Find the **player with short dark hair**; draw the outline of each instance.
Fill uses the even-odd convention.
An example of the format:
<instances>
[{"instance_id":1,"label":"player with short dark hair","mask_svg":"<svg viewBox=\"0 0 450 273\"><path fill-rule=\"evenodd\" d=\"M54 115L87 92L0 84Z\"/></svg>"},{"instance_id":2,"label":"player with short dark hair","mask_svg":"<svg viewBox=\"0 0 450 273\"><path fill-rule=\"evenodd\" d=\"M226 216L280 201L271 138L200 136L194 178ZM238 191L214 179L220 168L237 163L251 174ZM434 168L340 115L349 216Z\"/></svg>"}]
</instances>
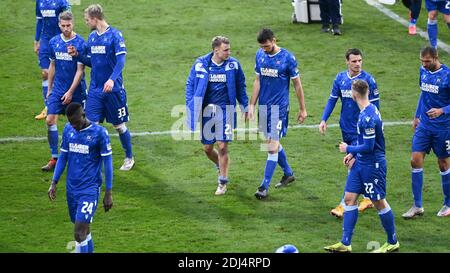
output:
<instances>
[{"instance_id":1,"label":"player with short dark hair","mask_svg":"<svg viewBox=\"0 0 450 273\"><path fill-rule=\"evenodd\" d=\"M105 169L105 181L106 187L103 202L105 213L113 206L112 193L113 167L112 166L112 153L111 146L107 130L100 126L87 120L82 106L77 103L71 103L67 108L66 113L69 123L67 123L64 129L61 146L61 154L56 166L51 185L48 191L49 198L53 201L56 197L57 184L67 164L66 187L66 194L70 218L74 226L74 235L76 242L76 252L87 253L92 253L94 248L92 237L90 231L90 226L97 207L101 189L102 181L102 162Z\"/></svg>"},{"instance_id":2,"label":"player with short dark hair","mask_svg":"<svg viewBox=\"0 0 450 273\"><path fill-rule=\"evenodd\" d=\"M196 123L201 120L201 142L204 146L204 150L207 156L216 166L219 171L218 182L218 186L215 195L223 195L227 192L229 159L228 152L228 142L231 142L233 137L233 130L236 126L236 100L238 101L247 118L248 98L246 92L246 87L245 78L242 67L238 60L230 56L231 50L229 38L222 36L217 36L212 39L211 45L212 47L212 52L197 58L192 67L186 83L186 104L188 115L188 124L191 130L195 130ZM218 151L214 149L214 145L217 141Z\"/></svg>"},{"instance_id":3,"label":"player with short dark hair","mask_svg":"<svg viewBox=\"0 0 450 273\"><path fill-rule=\"evenodd\" d=\"M66 106L71 102L84 103L86 96L86 84L84 78L84 65L79 63L70 56L67 51L67 46L75 46L79 51L83 51L87 48L84 39L73 31L73 14L69 11L65 11L59 14L59 23L62 33L52 38L49 43L50 57L50 64L48 74L48 91L46 95L48 112L46 119L48 130L48 142L50 147L51 159L46 165L41 168L44 171L49 171L54 169L58 155L58 135L57 122L59 114L64 114Z\"/></svg>"},{"instance_id":4,"label":"player with short dark hair","mask_svg":"<svg viewBox=\"0 0 450 273\"><path fill-rule=\"evenodd\" d=\"M344 200L345 204L344 208L342 241L323 248L329 252L352 252L351 242L354 230L358 217L358 213L357 198L361 193L370 198L378 212L383 227L387 235L387 242L380 248L374 251L376 253L387 253L399 250L400 245L397 240L394 219L394 215L386 199L386 181L387 165L385 155L385 143L383 129L383 125L380 113L375 105L371 104L368 97L369 91L369 85L363 80L355 80L352 84L352 96L361 111L359 115L357 126L358 140L356 145L349 145L342 141L339 146L340 152L347 153L343 160L344 165L348 165L351 160L356 156L356 161L351 169L346 182Z\"/></svg>"},{"instance_id":5,"label":"player with short dark hair","mask_svg":"<svg viewBox=\"0 0 450 273\"><path fill-rule=\"evenodd\" d=\"M379 108L379 93L376 81L372 75L362 69L363 58L362 53L358 48L351 48L346 51L345 55L347 67L347 70L341 72L336 75L328 100L323 112L321 121L319 125L319 130L321 134L325 134L327 127L327 122L339 98L341 101L341 109L339 122L343 141L349 145L355 145L358 137L357 130L357 123L360 110L357 104L352 98L352 93L351 89L353 80L365 80L369 85L369 101ZM343 204L343 198L339 205L330 211L330 214L339 218L343 216L344 211ZM360 203L358 210L362 212L366 209L374 206L368 198L364 198ZM352 167L354 160L348 164L348 170Z\"/></svg>"},{"instance_id":6,"label":"player with short dark hair","mask_svg":"<svg viewBox=\"0 0 450 273\"><path fill-rule=\"evenodd\" d=\"M438 159L438 164L441 176L442 188L444 195L443 207L436 215L440 217L450 216L450 164L448 159L450 155L450 68L440 62L438 56L437 50L432 47L428 46L421 49L420 57L422 65L420 69L420 86L421 92L412 126L415 130L412 140L412 154L411 158L412 176L412 190L414 198L414 203L412 207L401 216L407 220L424 213L422 201L423 173L423 165L425 157L432 149Z\"/></svg>"},{"instance_id":7,"label":"player with short dark hair","mask_svg":"<svg viewBox=\"0 0 450 273\"><path fill-rule=\"evenodd\" d=\"M50 57L49 42L51 38L61 33L58 20L58 16L62 12L70 9L70 3L66 0L36 0L36 28L34 44L34 51L38 56L39 65L41 69L42 81L42 94L45 108L34 118L37 120L42 120L46 118L47 114L47 102L48 80L48 71L50 63Z\"/></svg>"},{"instance_id":8,"label":"player with short dark hair","mask_svg":"<svg viewBox=\"0 0 450 273\"><path fill-rule=\"evenodd\" d=\"M289 103L289 87L291 79L297 96L300 109L296 119L298 122L303 123L307 115L304 99L304 94L302 86L295 56L285 49L278 46L276 42L276 38L272 30L264 27L257 35L257 40L261 48L257 51L255 61L255 69L256 77L254 83L252 96L249 108L249 118L254 119L255 104L258 100L259 108L259 129L265 136L268 149L268 156L264 173L264 177L255 194L256 199L263 199L267 197L270 183L276 167L278 163L283 170L284 174L281 180L275 187L279 188L287 185L295 180L294 172L288 163L285 151L280 143L281 138L286 136L288 125Z\"/></svg>"}]
</instances>

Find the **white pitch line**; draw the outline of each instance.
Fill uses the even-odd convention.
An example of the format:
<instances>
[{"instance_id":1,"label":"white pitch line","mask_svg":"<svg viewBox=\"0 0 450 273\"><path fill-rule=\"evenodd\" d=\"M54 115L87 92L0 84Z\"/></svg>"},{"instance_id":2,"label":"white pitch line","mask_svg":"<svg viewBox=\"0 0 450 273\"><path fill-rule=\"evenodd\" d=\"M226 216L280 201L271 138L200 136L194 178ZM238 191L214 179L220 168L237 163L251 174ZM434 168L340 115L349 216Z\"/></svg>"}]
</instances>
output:
<instances>
[{"instance_id":1,"label":"white pitch line","mask_svg":"<svg viewBox=\"0 0 450 273\"><path fill-rule=\"evenodd\" d=\"M130 133L134 137L147 136L170 135L189 134L193 132L187 131L173 130L175 131L162 131L148 132L150 131ZM47 140L47 137L22 137L18 136L16 137L12 137L0 138L0 143L11 142L29 142L42 141ZM398 126L411 125L413 121L386 121L388 122L383 122L384 126ZM294 125L292 126L288 126L288 128L293 129L314 129L318 128L318 125ZM235 130L238 132L256 132L258 128L239 128ZM329 128L334 128L339 127L339 124L330 124L326 126ZM118 134L109 134L113 136L118 136ZM195 133L199 133L198 129Z\"/></svg>"},{"instance_id":2,"label":"white pitch line","mask_svg":"<svg viewBox=\"0 0 450 273\"><path fill-rule=\"evenodd\" d=\"M409 26L409 22L381 4L377 1L373 0L365 0L365 2L369 5L373 6L386 15L392 19L398 22L407 28ZM449 54L450 54L450 46L447 44L438 39L437 42L438 47L440 48ZM424 38L424 39L428 41L428 33L419 28L417 28L417 34Z\"/></svg>"}]
</instances>

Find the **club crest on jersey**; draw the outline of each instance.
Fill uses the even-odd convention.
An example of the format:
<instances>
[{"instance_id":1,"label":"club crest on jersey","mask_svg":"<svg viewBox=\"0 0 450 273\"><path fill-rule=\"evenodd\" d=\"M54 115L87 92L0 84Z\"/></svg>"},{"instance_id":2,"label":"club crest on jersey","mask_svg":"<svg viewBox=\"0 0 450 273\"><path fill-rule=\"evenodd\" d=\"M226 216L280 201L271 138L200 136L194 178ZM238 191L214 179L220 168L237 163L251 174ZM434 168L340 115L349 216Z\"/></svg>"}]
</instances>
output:
<instances>
[{"instance_id":1,"label":"club crest on jersey","mask_svg":"<svg viewBox=\"0 0 450 273\"><path fill-rule=\"evenodd\" d=\"M265 68L261 68L260 71L261 71L261 75L271 77L278 77L278 71L277 69Z\"/></svg>"},{"instance_id":2,"label":"club crest on jersey","mask_svg":"<svg viewBox=\"0 0 450 273\"><path fill-rule=\"evenodd\" d=\"M91 53L94 54L105 54L106 52L106 47L104 46L91 46Z\"/></svg>"}]
</instances>

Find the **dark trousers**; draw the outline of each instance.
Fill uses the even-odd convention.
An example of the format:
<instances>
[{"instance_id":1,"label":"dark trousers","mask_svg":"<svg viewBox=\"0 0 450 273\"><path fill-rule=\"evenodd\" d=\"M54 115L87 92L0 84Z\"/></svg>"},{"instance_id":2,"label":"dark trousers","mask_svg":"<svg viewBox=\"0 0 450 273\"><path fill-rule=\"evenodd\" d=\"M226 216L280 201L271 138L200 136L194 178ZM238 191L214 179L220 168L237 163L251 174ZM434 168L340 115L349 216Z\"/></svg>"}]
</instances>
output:
<instances>
[{"instance_id":1,"label":"dark trousers","mask_svg":"<svg viewBox=\"0 0 450 273\"><path fill-rule=\"evenodd\" d=\"M320 13L321 19L323 25L328 25L330 24L337 25L342 23L341 6L341 1L339 0L319 0Z\"/></svg>"}]
</instances>

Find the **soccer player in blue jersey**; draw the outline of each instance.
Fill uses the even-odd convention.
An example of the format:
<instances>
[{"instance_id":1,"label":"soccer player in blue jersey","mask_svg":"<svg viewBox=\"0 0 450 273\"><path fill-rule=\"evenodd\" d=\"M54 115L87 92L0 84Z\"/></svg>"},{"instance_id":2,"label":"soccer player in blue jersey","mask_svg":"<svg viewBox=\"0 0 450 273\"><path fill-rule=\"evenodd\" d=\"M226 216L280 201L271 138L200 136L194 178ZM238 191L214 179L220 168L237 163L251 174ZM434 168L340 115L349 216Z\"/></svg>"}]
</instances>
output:
<instances>
[{"instance_id":1,"label":"soccer player in blue jersey","mask_svg":"<svg viewBox=\"0 0 450 273\"><path fill-rule=\"evenodd\" d=\"M84 79L84 65L76 61L67 52L67 46L75 46L79 51L84 51L86 46L84 39L73 31L73 14L69 11L65 11L59 14L59 23L62 33L52 38L49 43L50 57L50 63L48 75L48 79L49 83L48 90L46 97L47 98L48 114L46 120L48 131L48 142L50 147L51 159L46 165L41 168L44 171L49 171L54 169L58 155L58 135L57 122L59 114L64 114L66 106L71 102L83 103L86 96L86 85Z\"/></svg>"},{"instance_id":2,"label":"soccer player in blue jersey","mask_svg":"<svg viewBox=\"0 0 450 273\"><path fill-rule=\"evenodd\" d=\"M415 130L412 140L412 154L411 158L412 176L412 191L414 199L414 204L407 212L402 215L406 220L425 213L422 202L423 170L423 164L425 156L432 149L438 159L438 164L441 176L442 188L444 195L443 207L436 215L442 217L450 215L450 165L448 159L450 155L450 68L439 62L437 50L433 47L425 47L421 50L420 57L422 65L420 69L420 87L421 91L413 123Z\"/></svg>"},{"instance_id":3,"label":"soccer player in blue jersey","mask_svg":"<svg viewBox=\"0 0 450 273\"><path fill-rule=\"evenodd\" d=\"M356 161L351 169L346 182L344 201L345 201L344 212L342 240L334 245L327 246L323 249L330 252L352 252L351 242L358 215L357 199L360 194L363 194L371 199L378 212L383 227L387 235L387 242L374 252L379 253L384 253L397 251L400 246L397 240L393 213L386 199L386 178L387 166L385 156L385 144L382 120L379 112L376 106L370 103L368 95L370 90L366 81L357 79L352 84L352 96L361 111L357 123L358 140L356 145L349 145L342 141L339 146L340 152L347 153L343 160L344 165L348 165L351 160L356 156Z\"/></svg>"},{"instance_id":4,"label":"soccer player in blue jersey","mask_svg":"<svg viewBox=\"0 0 450 273\"><path fill-rule=\"evenodd\" d=\"M290 81L292 80L299 104L300 110L296 118L298 122L303 123L307 115L304 99L304 94L302 86L295 56L285 49L278 46L274 34L271 29L264 28L258 33L257 40L260 45L260 49L256 52L255 65L256 77L254 83L252 96L249 108L249 118L254 119L255 104L259 99L259 130L263 132L267 140L268 156L264 173L264 177L255 194L256 199L263 199L267 197L270 184L273 174L278 163L283 170L284 174L280 181L275 187L277 188L285 186L294 181L295 177L293 171L288 163L285 151L280 142L281 138L286 136L288 125L289 103L289 89Z\"/></svg>"},{"instance_id":5,"label":"soccer player in blue jersey","mask_svg":"<svg viewBox=\"0 0 450 273\"><path fill-rule=\"evenodd\" d=\"M125 152L125 160L120 170L127 171L131 169L135 163L132 151L131 135L126 125L129 118L126 93L123 81L122 73L125 63L125 57L127 52L124 39L122 33L118 30L112 27L105 21L102 7L98 4L94 4L85 9L85 19L86 23L93 31L89 36L87 43L87 48L86 52L79 52L73 47L69 47L69 53L73 56L77 56L82 63L91 67L91 78L86 105L87 118L91 121L98 123L103 121L105 117L107 122L111 123L118 132L121 144Z\"/></svg>"},{"instance_id":6,"label":"soccer player in blue jersey","mask_svg":"<svg viewBox=\"0 0 450 273\"><path fill-rule=\"evenodd\" d=\"M357 130L357 122L360 111L358 106L352 98L352 93L351 88L353 80L365 80L369 85L369 101L379 108L379 94L377 84L373 76L362 69L362 54L360 50L355 48L347 49L345 56L346 58L347 70L338 73L334 81L329 98L323 112L322 119L319 125L320 134L324 134L327 128L327 121L331 114L338 100L341 99L340 127L343 141L349 145L355 145L358 137ZM329 213L339 218L343 216L344 211L342 199L340 204ZM362 213L365 209L373 207L373 205L369 198L365 198L360 203L358 210ZM353 166L354 159L348 165L348 170Z\"/></svg>"},{"instance_id":7,"label":"soccer player in blue jersey","mask_svg":"<svg viewBox=\"0 0 450 273\"><path fill-rule=\"evenodd\" d=\"M438 11L444 15L444 19L447 24L448 28L450 28L450 1L446 0L425 0L426 8L428 12L428 19L427 30L429 38L430 44L433 47L437 49L437 45L438 29L437 21Z\"/></svg>"},{"instance_id":8,"label":"soccer player in blue jersey","mask_svg":"<svg viewBox=\"0 0 450 273\"><path fill-rule=\"evenodd\" d=\"M188 122L190 129L194 131L197 123L201 117L201 142L204 146L204 150L208 158L219 168L218 185L215 195L223 195L227 192L229 159L228 152L228 142L231 142L233 137L233 130L236 126L236 100L238 101L246 118L248 109L248 99L246 91L245 77L241 66L238 60L230 56L231 51L229 38L222 36L217 36L212 39L212 52L197 59L193 65L186 83L186 104L188 115ZM217 152L214 148L216 141L218 148Z\"/></svg>"},{"instance_id":9,"label":"soccer player in blue jersey","mask_svg":"<svg viewBox=\"0 0 450 273\"><path fill-rule=\"evenodd\" d=\"M48 195L51 201L55 200L56 196L57 184L67 164L66 187L66 194L70 218L74 226L74 235L76 242L76 252L83 253L92 253L94 249L94 245L90 231L90 225L98 205L102 183L102 164L104 165L105 171L105 181L106 187L103 202L105 212L109 211L112 207L113 203L112 196L112 182L113 178L112 155L111 146L107 130L100 126L87 120L82 106L77 103L71 103L67 108L66 114L69 121L66 125L63 132L60 157L57 163L51 185L48 191Z\"/></svg>"},{"instance_id":10,"label":"soccer player in blue jersey","mask_svg":"<svg viewBox=\"0 0 450 273\"><path fill-rule=\"evenodd\" d=\"M36 0L36 29L34 45L34 52L38 55L39 65L41 69L42 81L42 94L45 107L35 118L37 120L42 120L46 118L47 114L47 102L48 80L48 71L50 63L50 57L49 42L52 37L61 33L60 27L58 25L58 17L61 12L71 9L68 0Z\"/></svg>"}]
</instances>

